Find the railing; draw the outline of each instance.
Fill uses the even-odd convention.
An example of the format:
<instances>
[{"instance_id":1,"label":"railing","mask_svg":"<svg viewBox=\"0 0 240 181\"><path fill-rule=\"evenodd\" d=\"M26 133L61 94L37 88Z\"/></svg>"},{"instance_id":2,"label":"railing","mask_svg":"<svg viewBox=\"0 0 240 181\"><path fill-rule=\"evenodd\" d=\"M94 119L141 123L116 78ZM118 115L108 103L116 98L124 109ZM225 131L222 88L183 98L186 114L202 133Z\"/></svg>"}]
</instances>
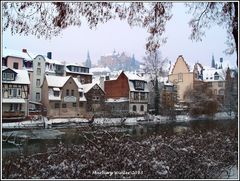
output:
<instances>
[{"instance_id":1,"label":"railing","mask_svg":"<svg viewBox=\"0 0 240 181\"><path fill-rule=\"evenodd\" d=\"M4 117L2 118L16 117L22 117L26 114L22 111L13 111L15 112L8 111L4 111L2 116Z\"/></svg>"},{"instance_id":2,"label":"railing","mask_svg":"<svg viewBox=\"0 0 240 181\"><path fill-rule=\"evenodd\" d=\"M138 99L130 98L130 102L148 102L148 99Z\"/></svg>"}]
</instances>

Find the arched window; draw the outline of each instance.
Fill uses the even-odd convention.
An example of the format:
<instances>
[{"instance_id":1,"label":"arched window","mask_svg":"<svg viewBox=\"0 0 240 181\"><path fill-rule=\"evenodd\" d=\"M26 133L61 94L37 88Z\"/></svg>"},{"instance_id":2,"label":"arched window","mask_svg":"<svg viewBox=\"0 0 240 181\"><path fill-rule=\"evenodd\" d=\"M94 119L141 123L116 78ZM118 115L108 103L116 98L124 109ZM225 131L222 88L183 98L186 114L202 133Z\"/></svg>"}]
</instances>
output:
<instances>
[{"instance_id":1,"label":"arched window","mask_svg":"<svg viewBox=\"0 0 240 181\"><path fill-rule=\"evenodd\" d=\"M141 105L140 110L143 111L144 111L144 105Z\"/></svg>"},{"instance_id":2,"label":"arched window","mask_svg":"<svg viewBox=\"0 0 240 181\"><path fill-rule=\"evenodd\" d=\"M133 105L133 111L136 111L136 105Z\"/></svg>"}]
</instances>

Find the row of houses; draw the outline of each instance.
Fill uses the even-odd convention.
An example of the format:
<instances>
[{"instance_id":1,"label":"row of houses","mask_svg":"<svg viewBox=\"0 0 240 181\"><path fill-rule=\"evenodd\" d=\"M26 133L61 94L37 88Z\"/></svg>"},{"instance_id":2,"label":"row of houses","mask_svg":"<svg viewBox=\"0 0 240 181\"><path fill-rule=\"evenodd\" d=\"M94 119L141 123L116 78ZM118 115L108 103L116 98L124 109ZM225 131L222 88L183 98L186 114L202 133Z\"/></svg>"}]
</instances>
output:
<instances>
[{"instance_id":1,"label":"row of houses","mask_svg":"<svg viewBox=\"0 0 240 181\"><path fill-rule=\"evenodd\" d=\"M77 64L68 64L52 59L52 53L48 51L47 56L30 54L25 48L21 51L16 51L4 49L2 59L2 113L4 119L23 118L36 112L51 117L84 117L90 114L98 114L102 116L106 116L142 115L154 109L154 82L145 74L133 73L121 71L114 76L108 74L103 76L99 75L96 76L91 73L88 67ZM187 89L194 89L195 85L207 84L210 89L223 100L227 98L225 88L227 79L231 80L237 75L233 75L233 71L228 70L227 72L222 69L205 69L200 63L195 64L191 71L183 56L179 56L176 62L169 71L168 77L160 78L159 82L160 86L160 97L161 109L168 108L166 109L174 108L176 104L185 102L184 93Z\"/></svg>"}]
</instances>

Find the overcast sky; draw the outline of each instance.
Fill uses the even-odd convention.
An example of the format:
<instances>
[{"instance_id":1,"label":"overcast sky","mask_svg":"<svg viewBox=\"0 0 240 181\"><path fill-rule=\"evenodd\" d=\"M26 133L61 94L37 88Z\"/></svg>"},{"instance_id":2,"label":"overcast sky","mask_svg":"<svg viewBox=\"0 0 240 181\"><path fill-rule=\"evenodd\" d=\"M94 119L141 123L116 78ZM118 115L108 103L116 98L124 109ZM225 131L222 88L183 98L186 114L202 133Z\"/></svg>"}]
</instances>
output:
<instances>
[{"instance_id":1,"label":"overcast sky","mask_svg":"<svg viewBox=\"0 0 240 181\"><path fill-rule=\"evenodd\" d=\"M71 27L63 30L60 36L54 37L50 40L38 39L33 36L22 36L16 35L12 36L9 31L4 32L2 46L11 49L21 50L25 48L30 52L46 55L51 50L53 59L70 63L85 62L87 55L87 51L89 51L92 62L95 63L100 59L100 56L112 53L114 49L120 53L124 51L131 56L134 54L137 60L141 61L145 55L145 46L147 38L149 35L146 29L138 27L131 28L125 21L113 20L103 24L99 24L96 30L90 30L85 22L81 27ZM172 10L174 16L167 24L165 35L168 39L167 43L160 48L163 56L168 58L174 64L179 55L183 55L184 59L191 64L198 62L202 63L204 65L211 65L212 54L214 55L215 61L219 61L222 56L224 61L229 61L232 67L236 65L236 52L232 55L226 55L223 51L228 48L225 43L226 39L226 31L223 27L215 26L206 31L206 36L204 37L202 42L194 42L189 39L190 33L190 28L188 24L191 16L186 13L186 9L182 3L175 3Z\"/></svg>"}]
</instances>

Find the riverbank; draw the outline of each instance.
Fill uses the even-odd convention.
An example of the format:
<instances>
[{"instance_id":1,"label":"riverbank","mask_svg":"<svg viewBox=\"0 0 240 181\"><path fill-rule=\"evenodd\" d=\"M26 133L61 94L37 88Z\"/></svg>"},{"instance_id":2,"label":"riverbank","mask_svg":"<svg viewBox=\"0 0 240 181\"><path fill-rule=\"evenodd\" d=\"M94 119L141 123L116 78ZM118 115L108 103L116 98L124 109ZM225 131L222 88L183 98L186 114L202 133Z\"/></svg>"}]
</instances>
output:
<instances>
[{"instance_id":1,"label":"riverbank","mask_svg":"<svg viewBox=\"0 0 240 181\"><path fill-rule=\"evenodd\" d=\"M43 117L39 120L33 121L31 120L18 122L2 123L2 128L3 130L24 129L41 129L46 128L53 127L57 125L65 125L84 124L88 124L89 120L88 119L80 118L61 118L49 119L49 120L45 117ZM95 118L93 124L135 124L147 122L168 123L174 121L168 116L164 116L156 115L158 116L148 114L147 116L137 117L114 118ZM187 122L195 120L213 119L214 120L222 120L227 119L225 120L233 119L235 118L234 114L230 115L229 115L225 112L220 112L215 114L212 118L210 118L204 115L196 117L192 117L188 115L176 115L175 119L173 120L176 122Z\"/></svg>"}]
</instances>

